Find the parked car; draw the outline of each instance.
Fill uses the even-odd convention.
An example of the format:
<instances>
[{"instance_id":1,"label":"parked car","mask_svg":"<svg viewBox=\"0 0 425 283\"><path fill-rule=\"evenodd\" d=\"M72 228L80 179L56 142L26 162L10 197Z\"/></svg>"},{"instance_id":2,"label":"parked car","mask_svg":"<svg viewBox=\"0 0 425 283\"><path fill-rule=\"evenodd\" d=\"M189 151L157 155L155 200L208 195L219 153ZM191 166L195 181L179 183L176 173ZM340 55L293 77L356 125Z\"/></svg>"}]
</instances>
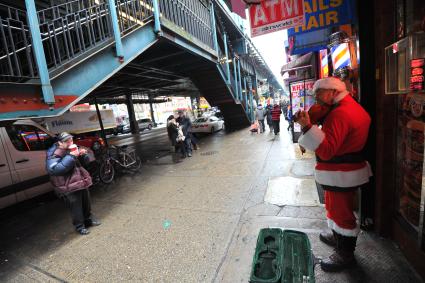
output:
<instances>
[{"instance_id":1,"label":"parked car","mask_svg":"<svg viewBox=\"0 0 425 283\"><path fill-rule=\"evenodd\" d=\"M224 117L220 110L216 110L218 111L209 111L202 114L202 117L209 117L214 116L220 119L223 119Z\"/></svg>"},{"instance_id":2,"label":"parked car","mask_svg":"<svg viewBox=\"0 0 425 283\"><path fill-rule=\"evenodd\" d=\"M139 130L142 131L146 129L151 130L152 130L153 126L153 124L152 120L148 118L143 118L145 119L140 119L137 121L139 126Z\"/></svg>"},{"instance_id":3,"label":"parked car","mask_svg":"<svg viewBox=\"0 0 425 283\"><path fill-rule=\"evenodd\" d=\"M124 129L127 125L129 130L130 128L130 127L129 123L120 123L122 124L118 124L116 128L117 134L122 134L126 133L124 131Z\"/></svg>"},{"instance_id":4,"label":"parked car","mask_svg":"<svg viewBox=\"0 0 425 283\"><path fill-rule=\"evenodd\" d=\"M105 147L105 143L103 139L95 132L91 132L89 133L85 133L74 135L74 143L78 145L78 146L82 146L92 149L96 156Z\"/></svg>"},{"instance_id":5,"label":"parked car","mask_svg":"<svg viewBox=\"0 0 425 283\"><path fill-rule=\"evenodd\" d=\"M130 133L131 131L130 123L128 123L124 125L122 131L123 134Z\"/></svg>"},{"instance_id":6,"label":"parked car","mask_svg":"<svg viewBox=\"0 0 425 283\"><path fill-rule=\"evenodd\" d=\"M52 190L52 186L50 182L50 178L46 171L45 167L46 151L56 140L56 136L34 121L28 120L22 120L0 126L0 209L34 197ZM92 160L94 160L93 152L88 150Z\"/></svg>"},{"instance_id":7,"label":"parked car","mask_svg":"<svg viewBox=\"0 0 425 283\"><path fill-rule=\"evenodd\" d=\"M192 132L195 133L213 133L220 130L224 129L224 121L214 116L209 116L211 117L202 117L195 120L192 124Z\"/></svg>"}]
</instances>

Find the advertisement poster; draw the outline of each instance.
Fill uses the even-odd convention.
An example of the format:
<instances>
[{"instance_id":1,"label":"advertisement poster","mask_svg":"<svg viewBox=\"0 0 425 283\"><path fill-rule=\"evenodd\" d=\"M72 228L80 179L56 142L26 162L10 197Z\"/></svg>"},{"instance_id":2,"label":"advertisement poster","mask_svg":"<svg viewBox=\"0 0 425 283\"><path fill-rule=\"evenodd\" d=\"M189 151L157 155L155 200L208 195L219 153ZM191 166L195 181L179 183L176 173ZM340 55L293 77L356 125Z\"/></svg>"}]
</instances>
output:
<instances>
[{"instance_id":1,"label":"advertisement poster","mask_svg":"<svg viewBox=\"0 0 425 283\"><path fill-rule=\"evenodd\" d=\"M304 33L320 30L326 28L348 24L354 22L355 16L352 11L355 11L355 1L347 0L304 0L305 18L305 24L288 30L288 37L290 37Z\"/></svg>"},{"instance_id":2,"label":"advertisement poster","mask_svg":"<svg viewBox=\"0 0 425 283\"><path fill-rule=\"evenodd\" d=\"M290 83L290 89L291 101L292 113L295 114L298 110L302 110L307 111L315 102L312 91L315 80L313 79L306 80L298 81ZM298 123L294 123L294 132L301 133L301 129Z\"/></svg>"},{"instance_id":3,"label":"advertisement poster","mask_svg":"<svg viewBox=\"0 0 425 283\"><path fill-rule=\"evenodd\" d=\"M277 0L275 1L262 1L261 4L255 5L250 5L249 12L251 31L251 37L257 36L277 31L304 25L305 21L304 10L304 0Z\"/></svg>"}]
</instances>

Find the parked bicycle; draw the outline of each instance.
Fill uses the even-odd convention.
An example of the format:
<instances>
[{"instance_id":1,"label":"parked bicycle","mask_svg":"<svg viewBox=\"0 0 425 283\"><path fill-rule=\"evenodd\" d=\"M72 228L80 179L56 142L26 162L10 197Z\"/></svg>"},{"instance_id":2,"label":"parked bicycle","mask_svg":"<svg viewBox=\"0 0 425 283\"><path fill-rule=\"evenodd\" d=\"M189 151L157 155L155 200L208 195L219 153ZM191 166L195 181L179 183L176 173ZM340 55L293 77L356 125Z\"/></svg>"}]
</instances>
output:
<instances>
[{"instance_id":1,"label":"parked bicycle","mask_svg":"<svg viewBox=\"0 0 425 283\"><path fill-rule=\"evenodd\" d=\"M128 146L120 146L122 147L112 145L106 151L104 155L100 158L99 175L100 180L104 183L107 184L111 183L114 179L116 170L127 170L133 172L137 172L141 167L141 159L136 153L136 149L128 149Z\"/></svg>"}]
</instances>

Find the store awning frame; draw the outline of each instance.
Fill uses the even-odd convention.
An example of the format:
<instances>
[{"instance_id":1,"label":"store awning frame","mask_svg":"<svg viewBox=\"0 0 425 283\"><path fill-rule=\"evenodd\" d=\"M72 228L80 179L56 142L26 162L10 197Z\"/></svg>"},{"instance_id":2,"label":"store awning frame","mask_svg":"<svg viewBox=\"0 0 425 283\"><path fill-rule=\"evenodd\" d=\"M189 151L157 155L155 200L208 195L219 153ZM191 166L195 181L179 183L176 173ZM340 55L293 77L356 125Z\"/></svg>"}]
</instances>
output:
<instances>
[{"instance_id":1,"label":"store awning frame","mask_svg":"<svg viewBox=\"0 0 425 283\"><path fill-rule=\"evenodd\" d=\"M312 61L314 53L312 52L310 52L300 57L295 60L288 63L282 66L281 71L281 75L282 75L286 72L292 71L305 68L312 67L313 67Z\"/></svg>"}]
</instances>

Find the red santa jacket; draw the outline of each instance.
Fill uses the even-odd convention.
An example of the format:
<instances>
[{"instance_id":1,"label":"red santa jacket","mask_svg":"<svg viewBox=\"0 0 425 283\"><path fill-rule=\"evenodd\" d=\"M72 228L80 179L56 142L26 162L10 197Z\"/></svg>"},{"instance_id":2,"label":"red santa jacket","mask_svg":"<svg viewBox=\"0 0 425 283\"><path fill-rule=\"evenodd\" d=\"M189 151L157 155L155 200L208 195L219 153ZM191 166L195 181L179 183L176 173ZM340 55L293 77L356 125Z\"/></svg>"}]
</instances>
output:
<instances>
[{"instance_id":1,"label":"red santa jacket","mask_svg":"<svg viewBox=\"0 0 425 283\"><path fill-rule=\"evenodd\" d=\"M371 171L368 162L360 158L358 153L362 150L366 142L371 121L370 117L366 111L349 95L345 95L339 102L337 106L329 113L325 120L321 129L315 125L299 138L299 144L305 148L314 151L318 159L315 170L315 178L317 182L323 185L343 188L356 187L368 182L371 175ZM353 156L358 158L352 159L348 162L347 156Z\"/></svg>"}]
</instances>

